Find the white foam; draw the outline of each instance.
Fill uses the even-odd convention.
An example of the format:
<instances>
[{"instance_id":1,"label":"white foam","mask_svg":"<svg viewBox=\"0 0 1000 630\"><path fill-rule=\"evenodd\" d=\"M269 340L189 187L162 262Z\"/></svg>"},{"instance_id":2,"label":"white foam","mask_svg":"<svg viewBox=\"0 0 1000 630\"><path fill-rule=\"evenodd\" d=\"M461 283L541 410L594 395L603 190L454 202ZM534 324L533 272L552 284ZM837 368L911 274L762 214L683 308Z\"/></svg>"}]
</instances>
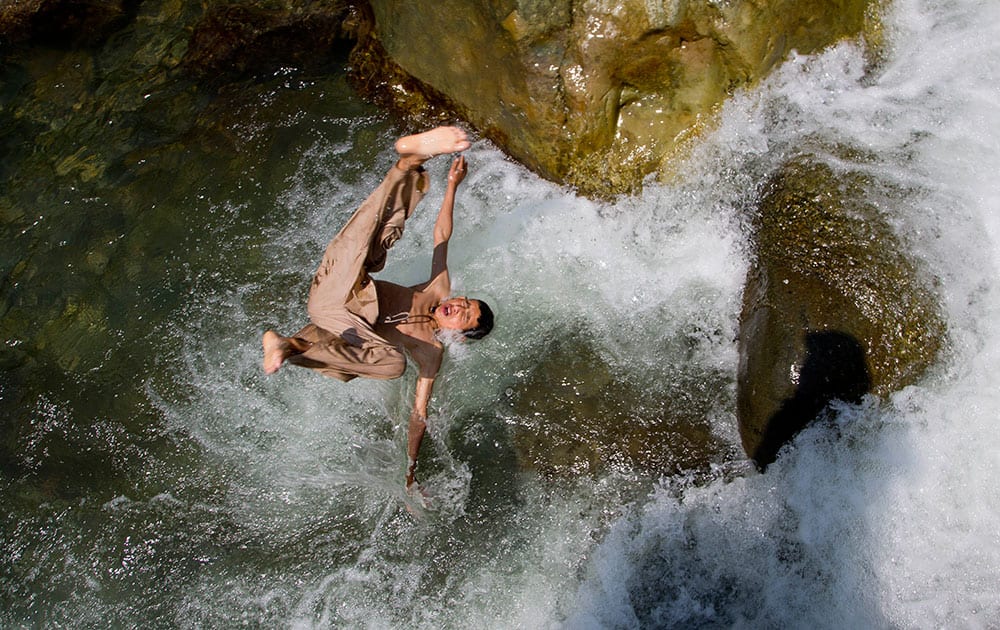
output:
<instances>
[{"instance_id":1,"label":"white foam","mask_svg":"<svg viewBox=\"0 0 1000 630\"><path fill-rule=\"evenodd\" d=\"M485 298L497 313L496 331L450 362L436 385L424 480L442 503L416 521L405 512L401 480L412 380L342 385L303 370L285 369L266 380L259 375L259 327L301 325L305 287L319 251L382 173L330 174L325 165L349 149L318 143L284 197L289 224L274 228L266 254L287 285L274 292L246 286L191 315L192 338L227 340L182 350L192 391L184 399L159 401L170 421L193 434L232 482L229 508L257 538L283 540L333 528L335 541L300 576L295 566L264 578L207 573L199 597L224 611L286 605L291 626L442 627L681 627L698 623L738 627L985 627L1000 625L1000 538L996 419L1000 403L993 376L1000 367L997 272L1000 255L1000 81L1000 6L991 0L901 0L890 6L888 63L869 79L862 51L849 42L813 57L795 57L767 84L733 99L723 110L719 129L694 150L680 183L649 187L641 197L612 204L589 202L532 176L484 142L467 151L471 171L459 194L450 259L456 293ZM869 152L873 159L859 164L900 194L876 199L929 280L938 279L949 326L950 352L931 376L886 401L870 400L804 432L765 475L721 476L707 485L666 484L637 506L624 501L632 480L612 477L551 485L519 473L514 462L500 474L483 461L504 456L505 427L496 408L512 375L534 362L548 337L567 327L585 331L611 366L628 374L656 374L664 362L735 377L735 335L747 259L743 217L763 179L788 155L818 138ZM431 230L447 167L445 160L431 164L432 190L393 251L385 277L402 283L425 280ZM719 434L736 443L732 399L713 418ZM273 319L265 323L245 302L267 292ZM229 330L248 330L235 356Z\"/></svg>"},{"instance_id":2,"label":"white foam","mask_svg":"<svg viewBox=\"0 0 1000 630\"><path fill-rule=\"evenodd\" d=\"M739 171L751 170L770 154L793 149L815 135L875 153L871 170L903 191L885 211L931 275L940 278L954 351L937 372L892 398L842 410L835 425L808 429L765 475L757 475L682 493L661 492L636 514L618 523L591 566L568 627L671 627L703 623L745 627L992 627L1000 623L1000 518L1000 492L995 481L1000 459L995 427L1000 401L995 385L1000 339L991 323L997 321L997 174L1000 170L999 77L1000 5L982 2L896 2L889 20L894 49L888 64L870 85L862 80L863 56L847 43L815 58L796 58L762 89L737 99L724 112L722 129L696 154L696 159L725 162L725 149L733 147Z\"/></svg>"}]
</instances>

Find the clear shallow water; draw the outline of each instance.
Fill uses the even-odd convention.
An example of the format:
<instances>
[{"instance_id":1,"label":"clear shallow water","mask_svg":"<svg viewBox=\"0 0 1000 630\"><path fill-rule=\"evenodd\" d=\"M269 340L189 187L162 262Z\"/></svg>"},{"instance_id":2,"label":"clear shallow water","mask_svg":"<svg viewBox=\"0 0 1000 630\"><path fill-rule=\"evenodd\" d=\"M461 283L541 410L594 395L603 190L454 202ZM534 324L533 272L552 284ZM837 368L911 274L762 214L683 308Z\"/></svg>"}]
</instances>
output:
<instances>
[{"instance_id":1,"label":"clear shallow water","mask_svg":"<svg viewBox=\"0 0 1000 630\"><path fill-rule=\"evenodd\" d=\"M291 368L265 380L259 370L259 332L270 326L290 331L301 325L308 279L324 244L390 165L390 125L353 101L336 81L277 76L244 102L220 104L140 156L132 145L112 151L101 174L58 167L77 147L52 147L52 170L7 167L18 187L5 191L6 357L2 383L5 434L3 624L354 627L991 627L1000 623L996 419L998 264L1000 9L994 2L895 2L888 18L890 51L883 67L867 75L863 53L850 45L791 62L767 84L727 105L719 128L694 149L678 180L613 205L590 203L538 180L481 142L467 153L472 168L461 195L452 261L458 291L483 296L497 307L499 327L487 342L453 349L437 389L421 470L434 507L408 514L402 489L405 424L413 380L340 384ZM754 474L738 457L734 410L735 334L747 257L742 221L759 183L798 147L839 144L876 156L846 167L869 170L898 193L875 200L942 292L952 349L926 380L890 398L843 409L833 425L808 429L765 475ZM566 342L588 352L618 380L609 407L622 422L654 424L680 408L713 437L706 468L665 480L620 458L596 473L543 477L517 459L522 435L538 429L517 402L541 385L564 397L581 384L538 373ZM423 280L446 161L432 165L433 187L383 275L402 283ZM162 115L155 98L136 115L135 129Z\"/></svg>"}]
</instances>

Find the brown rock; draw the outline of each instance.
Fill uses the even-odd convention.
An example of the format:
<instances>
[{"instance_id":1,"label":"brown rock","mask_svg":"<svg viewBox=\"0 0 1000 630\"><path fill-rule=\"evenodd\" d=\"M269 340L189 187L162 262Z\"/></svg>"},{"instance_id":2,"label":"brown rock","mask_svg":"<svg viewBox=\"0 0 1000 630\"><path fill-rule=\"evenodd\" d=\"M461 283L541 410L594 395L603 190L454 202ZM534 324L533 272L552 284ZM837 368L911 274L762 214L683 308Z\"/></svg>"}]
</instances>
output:
<instances>
[{"instance_id":1,"label":"brown rock","mask_svg":"<svg viewBox=\"0 0 1000 630\"><path fill-rule=\"evenodd\" d=\"M902 244L875 207L863 201L870 182L856 173L837 173L816 158L807 156L792 161L769 184L755 220L756 264L751 268L746 286L739 339L738 414L741 436L746 453L762 468L773 462L779 448L835 399L856 402L866 393L884 396L914 382L932 364L943 342L945 330L936 296L922 281Z\"/></svg>"},{"instance_id":2,"label":"brown rock","mask_svg":"<svg viewBox=\"0 0 1000 630\"><path fill-rule=\"evenodd\" d=\"M371 33L395 64L437 95L444 95L454 110L523 163L547 178L572 184L587 194L606 195L636 189L644 176L661 168L685 137L697 132L714 111L733 91L761 79L793 49L807 54L845 37L857 37L865 28L871 0L792 0L712 2L705 0L677 0L655 3L633 0L605 4L575 0L525 0L500 3L484 0L443 0L433 3L415 3L398 0L371 0L375 26Z\"/></svg>"}]
</instances>

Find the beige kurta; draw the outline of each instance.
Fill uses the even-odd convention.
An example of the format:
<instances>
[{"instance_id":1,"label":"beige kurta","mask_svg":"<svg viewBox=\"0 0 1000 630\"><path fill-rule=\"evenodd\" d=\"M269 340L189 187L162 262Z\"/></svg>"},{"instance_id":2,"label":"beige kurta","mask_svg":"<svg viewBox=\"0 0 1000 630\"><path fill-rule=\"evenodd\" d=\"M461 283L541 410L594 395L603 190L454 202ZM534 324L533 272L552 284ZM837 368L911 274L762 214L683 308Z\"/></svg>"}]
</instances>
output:
<instances>
[{"instance_id":1,"label":"beige kurta","mask_svg":"<svg viewBox=\"0 0 1000 630\"><path fill-rule=\"evenodd\" d=\"M428 179L424 170L402 170L393 165L381 184L362 204L341 230L330 242L312 281L307 308L311 323L294 335L311 343L307 351L289 358L290 363L314 369L330 377L345 381L358 377L381 379L397 378L405 372L406 362L402 349L386 341L373 331L379 316L375 283L369 275L384 268L388 249L402 236L405 222L427 191Z\"/></svg>"}]
</instances>

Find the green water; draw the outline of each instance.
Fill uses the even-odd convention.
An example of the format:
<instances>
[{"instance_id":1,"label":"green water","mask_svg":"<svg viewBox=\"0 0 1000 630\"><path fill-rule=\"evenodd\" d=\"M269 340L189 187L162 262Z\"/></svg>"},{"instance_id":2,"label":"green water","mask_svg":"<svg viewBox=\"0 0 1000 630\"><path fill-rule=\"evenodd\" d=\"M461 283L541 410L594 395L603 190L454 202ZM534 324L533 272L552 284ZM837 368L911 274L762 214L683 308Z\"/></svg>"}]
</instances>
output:
<instances>
[{"instance_id":1,"label":"green water","mask_svg":"<svg viewBox=\"0 0 1000 630\"><path fill-rule=\"evenodd\" d=\"M421 475L437 491L438 513L415 518L403 509L404 430L413 380L343 385L292 369L262 380L258 357L261 330L302 324L307 282L327 239L389 165L385 149L400 129L350 91L343 66L311 74L288 68L215 86L191 81L179 64L187 34L180 25L197 6L143 2L135 21L95 50L26 49L8 52L0 70L0 324L5 348L0 356L0 539L0 627L44 627L294 625L391 627L403 623L433 627L557 617L566 609L591 548L628 499L645 493L659 473L731 459L736 450L710 423L732 401L732 367L695 356L699 345L726 356L735 295L692 278L696 307L645 313L586 313L600 322L576 326L579 296L595 291L605 265L544 244L579 212L598 233L617 229L617 220L510 164L493 148L480 149L462 201L464 247L453 247L454 266L500 297L506 327L438 385L435 402L444 420L422 450ZM427 243L429 212L397 248L404 280ZM628 347L641 359L619 364L613 353ZM552 223L550 232L527 229L518 221ZM626 471L620 477L599 477L611 465ZM661 351L678 355L674 363L660 360Z\"/></svg>"},{"instance_id":2,"label":"green water","mask_svg":"<svg viewBox=\"0 0 1000 630\"><path fill-rule=\"evenodd\" d=\"M372 163L377 150L366 151L365 134L375 143L391 126L353 95L340 72L313 78L291 70L221 88L199 87L170 62L171 50L180 48L185 33L143 15L99 50L28 49L7 54L0 80L0 208L2 295L0 322L5 347L0 357L0 399L3 535L16 546L3 558L3 609L14 618L67 623L60 609L77 611L80 584L93 581L106 601L121 600L150 618L187 583L197 579L199 563L184 539L196 540L205 558L242 542L227 517L168 509L108 520L105 498L157 496L167 486L210 502L225 486L216 482L220 471L185 432L167 426L148 394L184 399L184 385L172 383L178 349L192 337L177 327L193 300L252 285L248 308L266 311L269 291L303 279L310 266L276 274L262 258L268 227L289 219L276 199L299 168L299 156L320 137L334 144L364 123L344 163L361 171ZM129 558L140 558L150 539L176 538L156 547L161 555L143 580L115 578L129 573ZM72 567L74 559L87 559L94 567ZM217 331L221 334L256 335L259 331Z\"/></svg>"},{"instance_id":3,"label":"green water","mask_svg":"<svg viewBox=\"0 0 1000 630\"><path fill-rule=\"evenodd\" d=\"M865 52L847 43L813 57L797 57L757 92L738 95L721 112L720 128L696 147L678 184L650 186L638 198L594 205L531 175L483 141L474 143L450 255L456 284L495 299L499 326L486 341L446 355L419 470L437 508L407 513L402 487L406 420L414 379L344 385L300 369L260 374L260 331L301 325L308 278L326 241L391 163L392 123L352 97L338 71L314 77L287 70L214 88L190 83L177 66L184 47L183 16L201 3L141 2L134 23L93 52L33 49L6 55L0 75L0 328L0 627L630 628L663 627L996 627L1000 618L996 420L997 235L998 5L988 0L891 2L895 44L882 74L870 75ZM885 208L941 287L955 344L953 361L913 388L850 408L805 432L764 476L743 469L735 429L735 333L747 263L738 215L755 204L751 190L816 137L872 153L881 176L920 192L885 198ZM431 193L393 251L390 279L421 281L444 164L434 164ZM659 478L688 466L707 473Z\"/></svg>"}]
</instances>

